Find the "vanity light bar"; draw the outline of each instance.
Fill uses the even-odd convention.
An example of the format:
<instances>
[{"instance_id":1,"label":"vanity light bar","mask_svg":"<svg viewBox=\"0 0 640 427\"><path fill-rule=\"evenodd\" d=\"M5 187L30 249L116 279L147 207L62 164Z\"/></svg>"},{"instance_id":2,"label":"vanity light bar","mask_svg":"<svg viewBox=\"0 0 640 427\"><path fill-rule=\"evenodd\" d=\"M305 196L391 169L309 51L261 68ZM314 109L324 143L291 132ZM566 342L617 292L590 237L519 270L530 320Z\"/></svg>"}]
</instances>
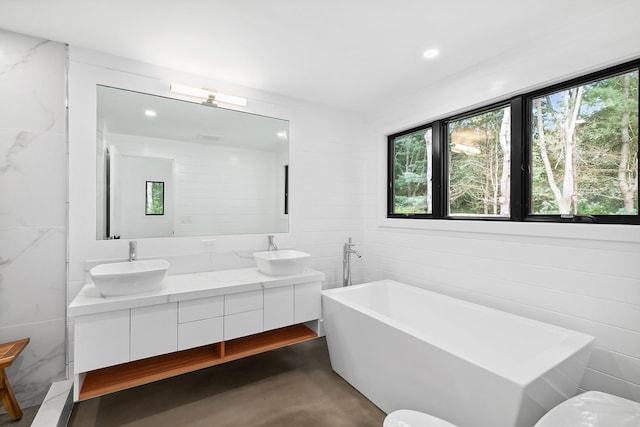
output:
<instances>
[{"instance_id":1,"label":"vanity light bar","mask_svg":"<svg viewBox=\"0 0 640 427\"><path fill-rule=\"evenodd\" d=\"M239 106L247 106L247 100L248 99L236 96L220 93L215 92L211 94L216 102L238 105Z\"/></svg>"},{"instance_id":2,"label":"vanity light bar","mask_svg":"<svg viewBox=\"0 0 640 427\"><path fill-rule=\"evenodd\" d=\"M248 99L232 95L209 91L209 90L171 83L170 88L171 92L188 96L199 98L204 102L224 103L242 106L247 106L247 100Z\"/></svg>"}]
</instances>

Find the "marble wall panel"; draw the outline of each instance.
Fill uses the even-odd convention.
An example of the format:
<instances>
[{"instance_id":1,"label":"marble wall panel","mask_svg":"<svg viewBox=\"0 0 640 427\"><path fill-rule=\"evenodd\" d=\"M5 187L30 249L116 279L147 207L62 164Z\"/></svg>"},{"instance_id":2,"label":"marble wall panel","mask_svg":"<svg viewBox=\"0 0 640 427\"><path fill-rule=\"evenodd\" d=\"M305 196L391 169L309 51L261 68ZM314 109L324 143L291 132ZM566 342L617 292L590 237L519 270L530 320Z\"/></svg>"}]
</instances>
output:
<instances>
[{"instance_id":1,"label":"marble wall panel","mask_svg":"<svg viewBox=\"0 0 640 427\"><path fill-rule=\"evenodd\" d=\"M7 372L20 405L26 407L41 403L52 382L65 379L66 317L66 135L66 45L0 30L0 148L0 342L29 337L32 341Z\"/></svg>"},{"instance_id":2,"label":"marble wall panel","mask_svg":"<svg viewBox=\"0 0 640 427\"><path fill-rule=\"evenodd\" d=\"M0 327L0 343L30 337L30 342L22 353L6 371L19 404L24 408L40 404L53 382L65 379L66 372L65 361L65 318L7 327Z\"/></svg>"}]
</instances>

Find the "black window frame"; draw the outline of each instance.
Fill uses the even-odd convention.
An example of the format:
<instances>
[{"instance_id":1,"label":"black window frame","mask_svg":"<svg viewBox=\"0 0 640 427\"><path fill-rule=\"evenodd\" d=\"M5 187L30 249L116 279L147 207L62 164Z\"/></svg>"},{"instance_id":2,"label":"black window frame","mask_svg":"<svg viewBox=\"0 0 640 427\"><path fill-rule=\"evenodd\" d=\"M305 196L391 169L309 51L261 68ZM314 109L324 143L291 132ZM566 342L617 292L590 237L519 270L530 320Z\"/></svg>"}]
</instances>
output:
<instances>
[{"instance_id":1,"label":"black window frame","mask_svg":"<svg viewBox=\"0 0 640 427\"><path fill-rule=\"evenodd\" d=\"M449 147L449 122L460 120L481 114L504 107L511 106L510 101L499 101L470 111L452 116L442 121L442 140L441 148L443 152L443 159L444 163L442 179L442 183L443 193L441 202L443 205L443 214L442 218L454 220L470 220L493 221L509 221L512 217L488 215L486 216L476 215L463 215L461 214L451 215L449 211L449 188L450 184L449 179L450 152ZM513 204L513 200L510 195L510 212ZM513 156L511 156L511 163L513 163ZM513 145L513 136L511 142Z\"/></svg>"},{"instance_id":2,"label":"black window frame","mask_svg":"<svg viewBox=\"0 0 640 427\"><path fill-rule=\"evenodd\" d=\"M624 224L640 225L640 211L634 215L582 215L568 216L557 214L552 215L531 214L532 178L531 163L533 143L531 137L531 119L533 99L541 96L636 70L640 73L640 58L631 61L584 75L506 99L502 99L487 105L443 118L402 131L387 136L387 218L433 219L486 221L577 223ZM508 105L510 106L511 116L511 176L510 217L484 216L449 215L448 209L449 203L448 197L449 177L448 123ZM402 214L394 213L394 163L394 138L422 130L432 128L432 214ZM640 123L635 131L640 135ZM640 147L636 155L640 156ZM640 118L640 101L638 106Z\"/></svg>"},{"instance_id":3,"label":"black window frame","mask_svg":"<svg viewBox=\"0 0 640 427\"><path fill-rule=\"evenodd\" d=\"M394 213L395 204L394 165L393 161L389 160L387 162L387 216L390 218L433 218L436 210L435 202L432 198L432 213ZM394 142L397 137L423 131L427 129L432 129L432 139L435 140L433 136L434 128L432 123L429 123L387 136L387 159L395 159L395 146ZM436 170L432 168L432 195L434 195L435 181ZM432 152L433 168L438 162L435 161L435 142L432 146Z\"/></svg>"}]
</instances>

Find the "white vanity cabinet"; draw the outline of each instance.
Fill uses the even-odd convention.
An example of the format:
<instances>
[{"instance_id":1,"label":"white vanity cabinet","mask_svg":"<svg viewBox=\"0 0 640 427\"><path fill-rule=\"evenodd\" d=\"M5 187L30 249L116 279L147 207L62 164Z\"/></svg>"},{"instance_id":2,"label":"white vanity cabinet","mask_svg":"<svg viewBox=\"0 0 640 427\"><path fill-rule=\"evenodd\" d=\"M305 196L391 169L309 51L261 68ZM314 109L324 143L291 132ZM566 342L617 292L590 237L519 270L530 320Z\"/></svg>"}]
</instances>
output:
<instances>
[{"instance_id":1,"label":"white vanity cabinet","mask_svg":"<svg viewBox=\"0 0 640 427\"><path fill-rule=\"evenodd\" d=\"M266 331L294 324L294 285L264 289L264 330Z\"/></svg>"},{"instance_id":2,"label":"white vanity cabinet","mask_svg":"<svg viewBox=\"0 0 640 427\"><path fill-rule=\"evenodd\" d=\"M321 282L319 281L287 286L264 289L264 331L283 327L289 325L307 322L320 318L321 314L321 301L319 297L321 293Z\"/></svg>"},{"instance_id":3,"label":"white vanity cabinet","mask_svg":"<svg viewBox=\"0 0 640 427\"><path fill-rule=\"evenodd\" d=\"M178 302L178 337L177 344L178 350L183 350L223 341L223 330L224 296L211 297Z\"/></svg>"},{"instance_id":4,"label":"white vanity cabinet","mask_svg":"<svg viewBox=\"0 0 640 427\"><path fill-rule=\"evenodd\" d=\"M178 303L169 303L143 307L131 308L131 315L130 342L130 359L131 361L177 351L178 321Z\"/></svg>"},{"instance_id":5,"label":"white vanity cabinet","mask_svg":"<svg viewBox=\"0 0 640 427\"><path fill-rule=\"evenodd\" d=\"M263 331L263 289L259 290L228 294L224 298L224 340L229 340L240 337L255 334Z\"/></svg>"},{"instance_id":6,"label":"white vanity cabinet","mask_svg":"<svg viewBox=\"0 0 640 427\"><path fill-rule=\"evenodd\" d=\"M76 372L84 372L108 366L129 362L130 348L129 332L130 328L130 310L126 309L77 317L74 323L74 335L75 339L74 352L74 368Z\"/></svg>"},{"instance_id":7,"label":"white vanity cabinet","mask_svg":"<svg viewBox=\"0 0 640 427\"><path fill-rule=\"evenodd\" d=\"M75 400L80 400L243 357L316 337L314 321L320 318L321 286L322 274L311 270L295 276L268 277L261 274L255 269L242 269L235 271L225 271L223 277L237 275L246 281L236 280L228 286L220 286L221 279L212 280L211 289L203 285L203 276L193 275L193 287L189 287L190 274L175 278L167 276L162 293L110 299L99 297L93 284L86 285L69 307L69 313L74 319L74 362Z\"/></svg>"},{"instance_id":8,"label":"white vanity cabinet","mask_svg":"<svg viewBox=\"0 0 640 427\"><path fill-rule=\"evenodd\" d=\"M295 315L293 323L302 323L317 319L321 317L321 281L311 282L295 285L294 299Z\"/></svg>"}]
</instances>

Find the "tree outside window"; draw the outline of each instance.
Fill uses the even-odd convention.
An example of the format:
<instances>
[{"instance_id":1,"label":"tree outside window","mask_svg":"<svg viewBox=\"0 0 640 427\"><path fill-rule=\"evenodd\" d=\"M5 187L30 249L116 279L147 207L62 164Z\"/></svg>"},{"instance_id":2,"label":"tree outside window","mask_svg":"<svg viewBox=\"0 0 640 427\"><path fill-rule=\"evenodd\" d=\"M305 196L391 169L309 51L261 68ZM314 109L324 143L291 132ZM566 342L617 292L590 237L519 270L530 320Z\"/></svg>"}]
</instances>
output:
<instances>
[{"instance_id":1,"label":"tree outside window","mask_svg":"<svg viewBox=\"0 0 640 427\"><path fill-rule=\"evenodd\" d=\"M453 215L510 216L510 211L511 115L509 106L503 106L496 109L448 122L449 170L449 213Z\"/></svg>"},{"instance_id":2,"label":"tree outside window","mask_svg":"<svg viewBox=\"0 0 640 427\"><path fill-rule=\"evenodd\" d=\"M622 74L534 98L531 107L531 214L586 215L632 215L638 212L638 70Z\"/></svg>"},{"instance_id":3,"label":"tree outside window","mask_svg":"<svg viewBox=\"0 0 640 427\"><path fill-rule=\"evenodd\" d=\"M393 204L391 214L430 214L432 210L432 128L426 128L418 131L392 137L391 155L393 156Z\"/></svg>"},{"instance_id":4,"label":"tree outside window","mask_svg":"<svg viewBox=\"0 0 640 427\"><path fill-rule=\"evenodd\" d=\"M156 181L146 181L145 204L145 215L164 215L164 182Z\"/></svg>"}]
</instances>

